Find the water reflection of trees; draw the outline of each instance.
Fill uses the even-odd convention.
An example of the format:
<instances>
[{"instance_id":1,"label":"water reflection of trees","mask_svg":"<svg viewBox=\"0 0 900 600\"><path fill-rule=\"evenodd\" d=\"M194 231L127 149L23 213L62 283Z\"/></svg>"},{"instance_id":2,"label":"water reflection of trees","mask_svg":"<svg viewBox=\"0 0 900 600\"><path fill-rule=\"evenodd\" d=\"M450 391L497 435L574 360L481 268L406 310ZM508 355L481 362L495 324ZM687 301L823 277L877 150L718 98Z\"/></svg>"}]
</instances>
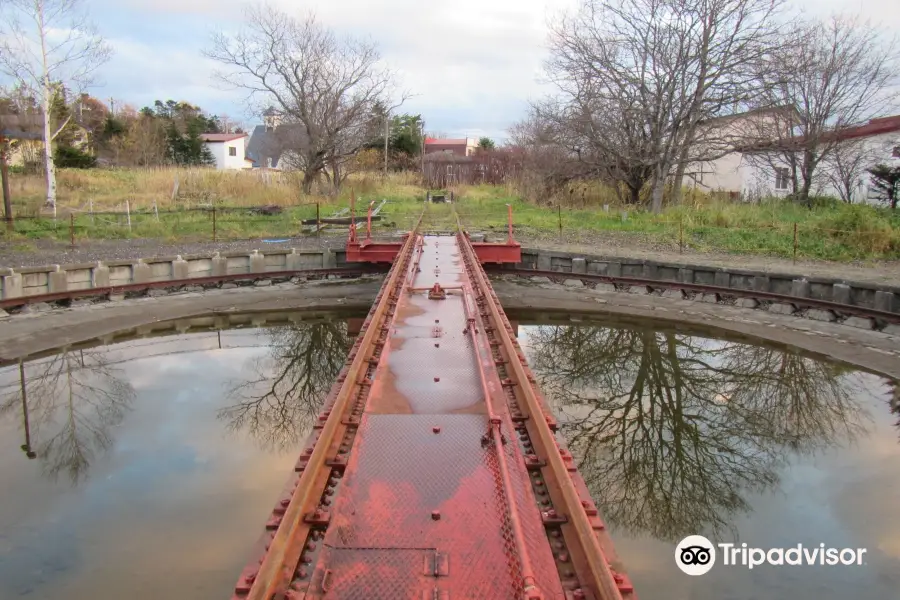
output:
<instances>
[{"instance_id":1,"label":"water reflection of trees","mask_svg":"<svg viewBox=\"0 0 900 600\"><path fill-rule=\"evenodd\" d=\"M90 466L97 456L109 448L112 442L111 432L123 419L135 397L135 392L130 383L120 378L121 370L110 364L106 351L98 349L83 350L64 350L54 356L26 363L20 368L21 380L19 386L10 386L0 399L0 413L22 412L26 443L23 450L40 460L47 475L55 479L63 472L75 485L85 479Z\"/></svg>"},{"instance_id":2,"label":"water reflection of trees","mask_svg":"<svg viewBox=\"0 0 900 600\"><path fill-rule=\"evenodd\" d=\"M892 414L896 415L898 419L894 425L900 430L900 381L895 380L890 383L891 388L889 404Z\"/></svg>"},{"instance_id":3,"label":"water reflection of trees","mask_svg":"<svg viewBox=\"0 0 900 600\"><path fill-rule=\"evenodd\" d=\"M309 429L320 410L326 395L344 364L351 342L345 321L328 320L321 322L302 322L266 330L270 348L267 354L254 360L251 369L253 374L248 380L229 383L228 396L232 404L219 411L219 417L227 422L232 431L245 429L265 447L280 449L294 445L302 434Z\"/></svg>"},{"instance_id":4,"label":"water reflection of trees","mask_svg":"<svg viewBox=\"0 0 900 600\"><path fill-rule=\"evenodd\" d=\"M750 509L744 494L772 487L777 481L777 468L789 452L809 452L858 435L866 420L841 367L774 349L700 338L669 331L598 327L544 326L529 335L533 367L544 390L561 411L561 427L574 454L581 458L581 472L610 523L637 533L646 532L660 539L675 540L693 532L734 533L729 526L732 516Z\"/></svg>"}]
</instances>

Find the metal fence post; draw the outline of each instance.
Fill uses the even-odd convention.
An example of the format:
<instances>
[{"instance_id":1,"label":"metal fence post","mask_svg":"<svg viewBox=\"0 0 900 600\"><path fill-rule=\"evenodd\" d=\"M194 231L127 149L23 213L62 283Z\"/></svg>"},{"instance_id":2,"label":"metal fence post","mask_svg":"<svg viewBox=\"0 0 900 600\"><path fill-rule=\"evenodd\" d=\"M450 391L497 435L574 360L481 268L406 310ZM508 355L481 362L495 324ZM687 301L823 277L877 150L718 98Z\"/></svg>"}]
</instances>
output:
<instances>
[{"instance_id":1,"label":"metal fence post","mask_svg":"<svg viewBox=\"0 0 900 600\"><path fill-rule=\"evenodd\" d=\"M218 241L217 240L217 210L215 206L212 207L212 237L214 242Z\"/></svg>"},{"instance_id":2,"label":"metal fence post","mask_svg":"<svg viewBox=\"0 0 900 600\"><path fill-rule=\"evenodd\" d=\"M683 253L684 239L683 221L683 217L680 216L679 221L679 253Z\"/></svg>"},{"instance_id":3,"label":"metal fence post","mask_svg":"<svg viewBox=\"0 0 900 600\"><path fill-rule=\"evenodd\" d=\"M72 248L76 247L75 246L75 217L74 213L70 213L70 243Z\"/></svg>"}]
</instances>

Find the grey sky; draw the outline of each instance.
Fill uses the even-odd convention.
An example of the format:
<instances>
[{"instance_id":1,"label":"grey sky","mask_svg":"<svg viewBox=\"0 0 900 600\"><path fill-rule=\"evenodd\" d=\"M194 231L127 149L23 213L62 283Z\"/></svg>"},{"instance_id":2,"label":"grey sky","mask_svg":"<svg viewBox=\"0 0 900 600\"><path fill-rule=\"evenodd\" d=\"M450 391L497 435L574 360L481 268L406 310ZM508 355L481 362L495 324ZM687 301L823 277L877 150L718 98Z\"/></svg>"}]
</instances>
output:
<instances>
[{"instance_id":1,"label":"grey sky","mask_svg":"<svg viewBox=\"0 0 900 600\"><path fill-rule=\"evenodd\" d=\"M321 21L341 32L369 36L379 44L386 62L400 71L405 88L416 94L401 110L423 114L428 129L455 135L504 137L507 127L520 117L528 99L541 94L540 69L546 50L546 25L548 18L575 5L576 0L458 0L452 3L415 0L275 0L276 6L293 13L314 12ZM235 0L87 0L98 26L115 48L116 56L102 71L103 86L91 91L96 95L141 107L157 98L192 101L213 112L224 113L251 124L258 120L248 110L240 94L221 89L211 76L214 65L199 55L213 29L235 30L240 24L241 9L246 3ZM900 33L900 2L888 0L797 0L793 5L809 13L827 15L832 12L855 13L890 30Z\"/></svg>"}]
</instances>

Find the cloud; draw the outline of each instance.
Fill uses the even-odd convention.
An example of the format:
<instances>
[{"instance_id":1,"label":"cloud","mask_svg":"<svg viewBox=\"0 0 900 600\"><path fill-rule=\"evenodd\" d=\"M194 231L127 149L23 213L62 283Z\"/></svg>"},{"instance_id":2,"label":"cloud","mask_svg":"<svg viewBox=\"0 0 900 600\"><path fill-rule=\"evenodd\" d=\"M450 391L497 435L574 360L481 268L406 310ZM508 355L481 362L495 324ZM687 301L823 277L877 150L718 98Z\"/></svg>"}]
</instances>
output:
<instances>
[{"instance_id":1,"label":"cloud","mask_svg":"<svg viewBox=\"0 0 900 600\"><path fill-rule=\"evenodd\" d=\"M378 44L386 63L398 72L404 89L416 94L400 110L422 113L429 128L453 135L490 135L498 138L521 113L527 99L541 92L536 80L544 54L545 24L550 11L573 2L554 3L552 10L544 0L463 0L455 4L424 5L414 0L392 0L375 6L367 0L311 1L300 10L295 3L284 0L274 3L285 12L300 16L308 12L340 34L370 38ZM113 95L140 106L158 98L187 99L213 111L248 117L243 96L216 88L211 76L216 66L200 54L213 28L233 29L239 26L243 3L230 0L215 2L208 0L127 0L119 5L104 2L94 15L116 49L116 56L104 71L105 87L102 95Z\"/></svg>"},{"instance_id":2,"label":"cloud","mask_svg":"<svg viewBox=\"0 0 900 600\"><path fill-rule=\"evenodd\" d=\"M399 71L404 88L415 94L401 110L423 114L428 129L458 135L502 137L509 126L522 116L528 100L549 91L538 82L546 47L548 18L576 5L576 0L463 0L453 3L422 3L417 0L386 0L378 4L367 0L309 0L300 6L292 0L273 0L276 6L294 16L313 12L321 22L341 34L369 37L379 45L386 63ZM102 74L107 83L100 96L112 95L140 106L156 99L185 99L211 110L256 122L242 94L218 88L212 78L215 65L200 55L213 29L235 29L241 25L241 10L247 3L236 0L98 0L92 7L94 16L118 53ZM900 7L873 0L800 0L796 5L819 17L838 11L854 11L886 27L900 27Z\"/></svg>"}]
</instances>

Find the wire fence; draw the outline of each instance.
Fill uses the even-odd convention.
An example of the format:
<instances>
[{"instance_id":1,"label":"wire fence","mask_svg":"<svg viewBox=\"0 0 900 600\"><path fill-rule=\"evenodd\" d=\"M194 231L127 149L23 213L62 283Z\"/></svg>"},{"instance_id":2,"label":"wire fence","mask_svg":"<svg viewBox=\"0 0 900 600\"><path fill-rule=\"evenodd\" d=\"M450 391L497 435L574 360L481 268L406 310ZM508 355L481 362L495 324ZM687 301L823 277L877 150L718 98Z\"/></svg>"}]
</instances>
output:
<instances>
[{"instance_id":1,"label":"wire fence","mask_svg":"<svg viewBox=\"0 0 900 600\"><path fill-rule=\"evenodd\" d=\"M880 229L840 229L820 227L800 221L731 225L704 221L696 216L681 217L640 213L570 210L559 207L518 206L513 216L513 234L523 240L539 240L567 245L586 245L599 244L617 234L638 234L664 242L681 252L693 250L719 250L773 255L796 259L803 258L848 260L864 258L900 259L900 229L888 227ZM292 206L232 207L227 206L131 211L126 203L123 210L96 212L74 211L56 218L32 216L17 217L5 230L30 239L54 239L69 242L71 246L87 245L97 240L144 239L185 242L213 242L246 240L281 241L315 238L336 243L348 235L350 212L347 206L309 203ZM430 207L424 225L433 229L453 230L457 217L470 232L487 232L491 241L500 241L507 236L507 211L505 206L479 207L462 203L452 207ZM422 211L422 203L390 203L367 225L365 204L358 203L355 220L359 237L387 238L412 229ZM627 242L617 244L627 248Z\"/></svg>"},{"instance_id":2,"label":"wire fence","mask_svg":"<svg viewBox=\"0 0 900 600\"><path fill-rule=\"evenodd\" d=\"M864 259L900 259L900 228L893 227L846 229L823 227L804 221L777 221L769 223L720 224L704 220L702 216L678 216L641 213L570 210L558 207L521 207L513 215L513 234L526 240L540 240L567 245L589 245L601 243L617 234L641 235L677 248L678 252L718 250L752 254L765 254L797 259L805 258L843 260ZM458 210L460 220L470 229L480 228L495 232L495 237L502 238L507 231L507 213L493 208L485 210L473 208Z\"/></svg>"},{"instance_id":3,"label":"wire fence","mask_svg":"<svg viewBox=\"0 0 900 600\"><path fill-rule=\"evenodd\" d=\"M269 206L251 207L215 206L161 210L121 210L90 212L84 211L72 211L54 218L47 216L19 216L6 223L6 229L0 228L0 240L13 234L30 239L52 239L69 242L71 246L85 245L100 240L148 239L185 242L217 242L259 239L272 242L303 238L345 238L348 234L350 219L349 209L312 203L292 206ZM400 231L408 231L414 227L416 219L411 215L402 213L394 215L377 215L372 222L372 236L394 235ZM354 219L361 236L367 235L366 211L364 206Z\"/></svg>"}]
</instances>

